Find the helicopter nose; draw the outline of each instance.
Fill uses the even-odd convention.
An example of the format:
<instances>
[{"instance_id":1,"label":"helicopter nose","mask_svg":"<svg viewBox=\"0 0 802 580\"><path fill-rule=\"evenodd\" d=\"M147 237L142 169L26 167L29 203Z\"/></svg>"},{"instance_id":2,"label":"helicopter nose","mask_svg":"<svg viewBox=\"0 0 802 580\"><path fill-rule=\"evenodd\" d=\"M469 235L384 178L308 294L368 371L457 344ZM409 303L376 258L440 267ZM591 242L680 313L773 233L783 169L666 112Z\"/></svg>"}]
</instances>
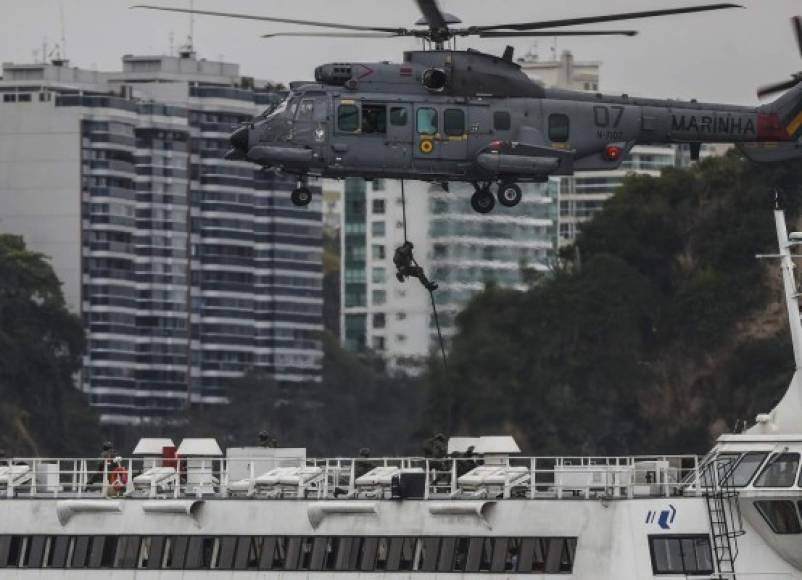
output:
<instances>
[{"instance_id":1,"label":"helicopter nose","mask_svg":"<svg viewBox=\"0 0 802 580\"><path fill-rule=\"evenodd\" d=\"M243 152L247 152L249 145L249 137L250 129L246 125L237 129L230 137L230 142L233 148Z\"/></svg>"}]
</instances>

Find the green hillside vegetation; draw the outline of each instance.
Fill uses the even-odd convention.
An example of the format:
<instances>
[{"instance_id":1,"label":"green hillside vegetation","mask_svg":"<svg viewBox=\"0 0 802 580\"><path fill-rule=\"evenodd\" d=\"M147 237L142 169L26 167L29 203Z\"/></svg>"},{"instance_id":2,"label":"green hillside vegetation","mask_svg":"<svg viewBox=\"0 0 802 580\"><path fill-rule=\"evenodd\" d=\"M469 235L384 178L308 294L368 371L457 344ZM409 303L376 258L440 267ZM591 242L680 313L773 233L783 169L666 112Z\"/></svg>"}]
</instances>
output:
<instances>
[{"instance_id":1,"label":"green hillside vegetation","mask_svg":"<svg viewBox=\"0 0 802 580\"><path fill-rule=\"evenodd\" d=\"M755 254L777 252L770 193L776 188L785 192L789 221L797 221L802 193L802 165L795 163L756 167L733 154L684 170L668 170L661 178L631 177L593 220L584 226L575 247L567 248L557 271L532 278L532 288L523 292L489 286L460 313L446 371L434 354L422 378L410 379L388 373L377 356L345 353L332 336L326 334L323 383L283 389L258 373L233 382L227 390L231 405L192 408L168 426L100 431L81 394L72 388L73 375L79 367L83 339L80 321L66 311L59 284L44 257L26 250L20 238L0 236L0 445L15 454L96 454L104 438L112 438L122 453L129 453L138 436L215 436L224 446L256 444L259 431L267 430L284 446L308 446L310 454L353 455L366 446L373 455L422 452L422 441L437 430L454 435L511 434L531 454L603 454L705 452L718 434L771 408L785 388L794 368L777 263L755 260Z\"/></svg>"},{"instance_id":2,"label":"green hillside vegetation","mask_svg":"<svg viewBox=\"0 0 802 580\"><path fill-rule=\"evenodd\" d=\"M81 320L66 309L60 283L45 256L28 250L20 237L0 234L0 401L0 449L21 456L48 454L70 455L82 452L99 437L98 418L88 411L84 396L73 388L73 378L80 367L84 341Z\"/></svg>"},{"instance_id":3,"label":"green hillside vegetation","mask_svg":"<svg viewBox=\"0 0 802 580\"><path fill-rule=\"evenodd\" d=\"M449 400L454 433L512 433L532 453L592 454L704 452L718 434L731 428L739 418L752 420L757 412L768 411L786 387L794 368L776 263L755 260L757 253L777 253L770 192L777 187L786 193L789 220L798 214L802 168L797 164L756 167L734 155L708 160L691 169L666 171L661 178L631 177L597 217L583 228L575 247L566 249L564 267L525 293L489 287L461 313L446 375L434 363L426 381L429 429L447 428Z\"/></svg>"}]
</instances>

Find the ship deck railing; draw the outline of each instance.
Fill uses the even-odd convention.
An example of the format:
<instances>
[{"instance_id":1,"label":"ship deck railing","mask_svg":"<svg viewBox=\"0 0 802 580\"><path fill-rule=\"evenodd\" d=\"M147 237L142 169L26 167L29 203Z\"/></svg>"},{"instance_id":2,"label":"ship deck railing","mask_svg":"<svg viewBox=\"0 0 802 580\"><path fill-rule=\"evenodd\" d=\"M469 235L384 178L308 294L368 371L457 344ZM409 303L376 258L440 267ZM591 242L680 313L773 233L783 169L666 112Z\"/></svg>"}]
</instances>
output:
<instances>
[{"instance_id":1,"label":"ship deck railing","mask_svg":"<svg viewBox=\"0 0 802 580\"><path fill-rule=\"evenodd\" d=\"M124 458L118 467L110 458L20 458L0 460L0 498L82 498L105 497L134 498L189 498L222 499L230 498L335 500L412 498L425 500L506 499L620 499L640 497L696 496L705 492L700 484L701 460L697 455L673 456L581 457L538 457L352 458L300 459L291 457L253 458L185 457L172 459L152 458Z\"/></svg>"}]
</instances>

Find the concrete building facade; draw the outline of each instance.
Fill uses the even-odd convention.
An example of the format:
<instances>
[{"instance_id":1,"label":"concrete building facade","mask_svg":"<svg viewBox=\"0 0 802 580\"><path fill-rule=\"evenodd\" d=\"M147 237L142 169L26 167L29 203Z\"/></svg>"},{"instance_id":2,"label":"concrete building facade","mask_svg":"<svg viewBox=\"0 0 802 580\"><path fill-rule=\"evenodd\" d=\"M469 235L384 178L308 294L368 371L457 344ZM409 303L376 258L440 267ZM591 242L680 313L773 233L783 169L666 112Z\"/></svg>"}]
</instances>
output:
<instances>
[{"instance_id":1,"label":"concrete building facade","mask_svg":"<svg viewBox=\"0 0 802 580\"><path fill-rule=\"evenodd\" d=\"M286 384L320 381L322 312L321 273L322 229L319 201L304 210L294 207L288 198L294 182L261 172L246 162L223 160L231 129L273 103L278 95L261 82L240 75L238 65L200 60L188 51L179 56L125 56L121 72L86 71L60 63L27 65L5 64L0 90L0 231L23 235L29 246L50 256L71 309L82 316L89 340L79 384L106 423L131 423L168 418L192 403L223 403L225 381L255 368Z\"/></svg>"},{"instance_id":2,"label":"concrete building facade","mask_svg":"<svg viewBox=\"0 0 802 580\"><path fill-rule=\"evenodd\" d=\"M555 257L559 182L552 179L547 185L525 185L523 201L515 208L496 207L490 215L479 215L470 206L471 185L452 183L447 193L439 185L420 182L405 182L407 238L413 242L416 259L439 287L434 295L445 340L456 332L455 317L473 296L489 283L524 289L532 272L548 270ZM367 181L346 179L343 200L343 224L342 341L351 350L369 349L384 355L393 368L414 372L437 344L437 336L430 294L416 279L401 283L396 279L392 253L405 240L404 215L400 183L388 180Z\"/></svg>"}]
</instances>

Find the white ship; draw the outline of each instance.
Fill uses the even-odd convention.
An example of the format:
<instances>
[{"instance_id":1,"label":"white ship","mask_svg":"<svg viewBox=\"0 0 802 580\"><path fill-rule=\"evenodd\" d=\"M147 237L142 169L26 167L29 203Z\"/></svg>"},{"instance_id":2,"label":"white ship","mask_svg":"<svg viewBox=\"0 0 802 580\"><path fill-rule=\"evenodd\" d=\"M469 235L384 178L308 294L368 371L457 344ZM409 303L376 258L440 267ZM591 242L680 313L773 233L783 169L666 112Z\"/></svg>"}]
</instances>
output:
<instances>
[{"instance_id":1,"label":"white ship","mask_svg":"<svg viewBox=\"0 0 802 580\"><path fill-rule=\"evenodd\" d=\"M476 457L457 459L394 458L310 459L303 449L222 449L211 439L184 439L173 457L171 440L142 439L130 458L120 460L21 458L0 462L0 580L111 578L116 579L320 579L571 578L586 580L642 580L648 578L802 579L802 483L799 472L802 448L802 332L792 252L802 241L802 233L787 234L782 210L775 213L784 285L797 370L782 401L744 433L723 435L707 457L684 456L551 458L522 456L511 437L452 438L448 451L464 451L473 446Z\"/></svg>"}]
</instances>

